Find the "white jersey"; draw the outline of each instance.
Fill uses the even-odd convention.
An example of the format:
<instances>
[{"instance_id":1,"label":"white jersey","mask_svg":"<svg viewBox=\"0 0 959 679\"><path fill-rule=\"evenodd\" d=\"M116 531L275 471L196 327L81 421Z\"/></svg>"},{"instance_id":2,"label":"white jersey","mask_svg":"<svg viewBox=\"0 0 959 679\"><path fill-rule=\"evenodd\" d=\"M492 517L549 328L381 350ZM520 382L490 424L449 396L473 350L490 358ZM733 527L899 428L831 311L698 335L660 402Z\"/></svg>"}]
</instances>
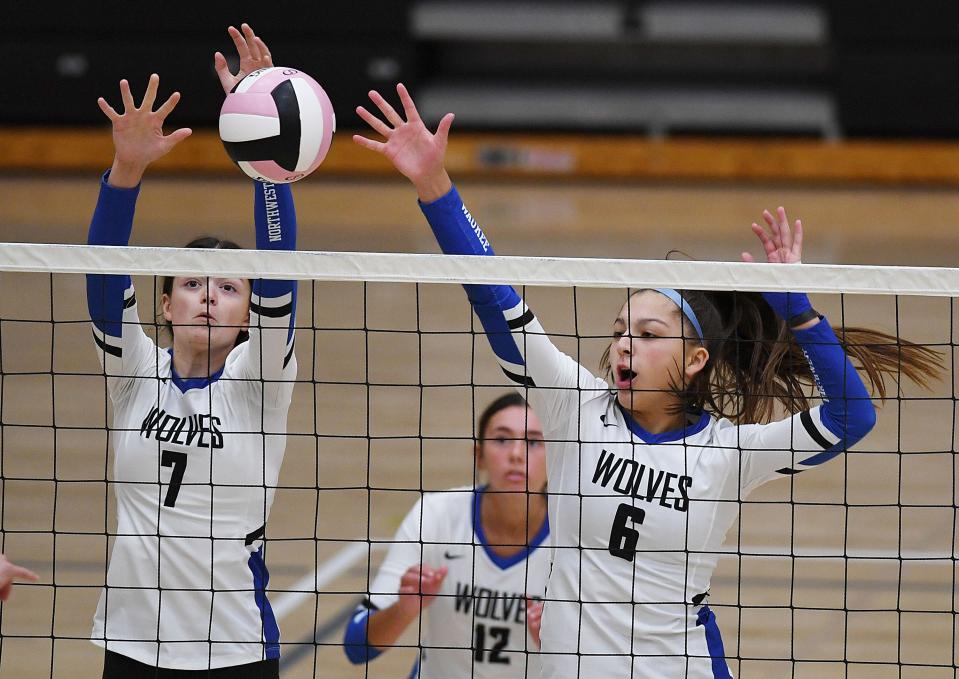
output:
<instances>
[{"instance_id":1,"label":"white jersey","mask_svg":"<svg viewBox=\"0 0 959 679\"><path fill-rule=\"evenodd\" d=\"M518 678L538 675L534 665L537 649L527 632L525 598L542 599L548 572L548 552L542 547L549 534L548 522L532 540L528 549L508 558L497 555L491 550L479 520L484 488L463 487L424 495L408 514L397 532L388 555L370 588L370 605L379 610L396 603L400 578L410 566L421 563L434 567L446 566L449 570L438 595L424 613L420 624L418 673L412 675L426 679L449 679L459 677L482 679Z\"/></svg>"},{"instance_id":2,"label":"white jersey","mask_svg":"<svg viewBox=\"0 0 959 679\"><path fill-rule=\"evenodd\" d=\"M507 313L526 367L500 361L505 371L527 384L524 371L538 388L523 390L543 423L548 452L549 513L552 530L552 565L541 632L543 677L562 679L577 677L618 677L640 679L729 677L714 615L703 605L726 533L738 516L740 500L762 483L795 473L839 439L821 423L818 407L773 424L739 426L704 414L682 431L656 435L644 431L624 412L608 385L554 347L523 301Z\"/></svg>"},{"instance_id":3,"label":"white jersey","mask_svg":"<svg viewBox=\"0 0 959 679\"><path fill-rule=\"evenodd\" d=\"M547 447L549 500L553 558L541 632L543 676L558 679L587 678L660 679L664 678L729 679L716 618L704 603L725 535L736 518L740 501L761 483L793 474L829 460L867 433L876 419L866 389L826 320L792 334L805 353L824 404L772 424L740 426L702 414L681 431L656 434L644 431L620 406L609 386L555 348L515 290L506 285L464 285L502 370L519 388L542 420ZM435 201L420 204L444 253L492 256L488 239L454 189Z\"/></svg>"},{"instance_id":4,"label":"white jersey","mask_svg":"<svg viewBox=\"0 0 959 679\"><path fill-rule=\"evenodd\" d=\"M132 284L123 294L122 336L113 336L94 324L94 334L114 408L111 436L115 457L113 485L117 503L118 529L92 632L93 643L151 666L195 670L250 663L278 655L278 630L265 594L268 575L262 557L262 540L284 453L287 416L296 370L291 324L293 293L271 298L254 294L251 301L250 339L232 350L221 373L207 379L181 379L173 373L171 353L156 346L141 329Z\"/></svg>"}]
</instances>

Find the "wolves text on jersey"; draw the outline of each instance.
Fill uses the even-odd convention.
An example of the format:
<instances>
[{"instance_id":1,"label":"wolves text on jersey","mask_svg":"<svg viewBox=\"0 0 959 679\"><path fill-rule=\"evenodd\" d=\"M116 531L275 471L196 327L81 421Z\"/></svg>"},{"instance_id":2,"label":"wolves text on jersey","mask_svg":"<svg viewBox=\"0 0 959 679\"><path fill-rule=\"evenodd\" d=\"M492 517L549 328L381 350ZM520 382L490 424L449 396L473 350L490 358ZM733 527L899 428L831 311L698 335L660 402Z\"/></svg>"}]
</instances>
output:
<instances>
[{"instance_id":1,"label":"wolves text on jersey","mask_svg":"<svg viewBox=\"0 0 959 679\"><path fill-rule=\"evenodd\" d=\"M656 470L632 460L619 457L602 449L591 481L607 489L612 482L612 489L620 494L649 502L658 501L660 505L686 513L689 503L688 490L693 484L690 476Z\"/></svg>"},{"instance_id":2,"label":"wolves text on jersey","mask_svg":"<svg viewBox=\"0 0 959 679\"><path fill-rule=\"evenodd\" d=\"M218 427L221 421L218 417L207 414L192 414L186 417L181 417L167 413L166 411L155 406L142 421L140 435L145 438L153 438L161 442L204 448L223 449L223 436Z\"/></svg>"},{"instance_id":3,"label":"wolves text on jersey","mask_svg":"<svg viewBox=\"0 0 959 679\"><path fill-rule=\"evenodd\" d=\"M455 611L480 618L525 624L526 618L526 595L499 591L483 587L477 587L475 584L456 582ZM533 600L540 600L540 597L528 597Z\"/></svg>"}]
</instances>

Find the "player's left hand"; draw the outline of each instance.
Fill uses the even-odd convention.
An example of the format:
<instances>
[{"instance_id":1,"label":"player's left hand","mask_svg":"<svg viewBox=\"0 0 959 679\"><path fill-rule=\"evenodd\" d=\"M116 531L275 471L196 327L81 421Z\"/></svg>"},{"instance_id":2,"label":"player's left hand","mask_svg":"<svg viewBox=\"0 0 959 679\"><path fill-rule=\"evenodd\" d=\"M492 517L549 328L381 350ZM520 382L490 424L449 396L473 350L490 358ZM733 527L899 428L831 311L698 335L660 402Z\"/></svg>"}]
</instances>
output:
<instances>
[{"instance_id":1,"label":"player's left hand","mask_svg":"<svg viewBox=\"0 0 959 679\"><path fill-rule=\"evenodd\" d=\"M234 43L240 59L239 70L235 75L231 73L227 60L221 52L217 51L214 56L214 66L225 94L230 93L237 83L250 73L256 70L273 66L271 54L265 42L255 34L252 28L246 23L242 23L240 31L232 26L228 27L228 32Z\"/></svg>"},{"instance_id":2,"label":"player's left hand","mask_svg":"<svg viewBox=\"0 0 959 679\"><path fill-rule=\"evenodd\" d=\"M784 208L780 206L777 210L775 218L768 210L763 210L763 218L770 231L754 222L751 227L763 246L768 263L801 264L803 236L803 229L801 220L796 220L792 231ZM755 262L754 257L748 252L741 252L743 262Z\"/></svg>"},{"instance_id":3,"label":"player's left hand","mask_svg":"<svg viewBox=\"0 0 959 679\"><path fill-rule=\"evenodd\" d=\"M541 647L540 634L543 610L544 606L543 602L528 598L526 599L526 615L527 627L530 635L538 648Z\"/></svg>"}]
</instances>

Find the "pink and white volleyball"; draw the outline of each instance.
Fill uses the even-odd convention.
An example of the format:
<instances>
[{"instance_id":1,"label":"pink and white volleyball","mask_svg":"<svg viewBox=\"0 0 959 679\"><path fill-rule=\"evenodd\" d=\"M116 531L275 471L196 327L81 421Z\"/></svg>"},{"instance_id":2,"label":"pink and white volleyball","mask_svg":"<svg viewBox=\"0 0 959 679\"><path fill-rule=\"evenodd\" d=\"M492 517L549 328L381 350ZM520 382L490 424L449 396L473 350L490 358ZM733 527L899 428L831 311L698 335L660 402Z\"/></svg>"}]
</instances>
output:
<instances>
[{"instance_id":1,"label":"pink and white volleyball","mask_svg":"<svg viewBox=\"0 0 959 679\"><path fill-rule=\"evenodd\" d=\"M329 97L315 80L299 70L286 67L272 67L251 72L239 82L227 96L222 106L219 119L219 134L230 157L246 174L255 179L277 183L295 182L313 172L323 161L330 147L335 129L335 117Z\"/></svg>"}]
</instances>

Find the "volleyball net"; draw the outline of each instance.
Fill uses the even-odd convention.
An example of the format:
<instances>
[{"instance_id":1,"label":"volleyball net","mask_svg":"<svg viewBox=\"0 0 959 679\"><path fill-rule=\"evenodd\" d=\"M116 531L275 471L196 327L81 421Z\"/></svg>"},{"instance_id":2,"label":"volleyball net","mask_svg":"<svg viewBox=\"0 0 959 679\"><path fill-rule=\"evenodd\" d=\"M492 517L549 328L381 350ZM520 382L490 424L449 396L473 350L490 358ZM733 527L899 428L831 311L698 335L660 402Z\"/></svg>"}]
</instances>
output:
<instances>
[{"instance_id":1,"label":"volleyball net","mask_svg":"<svg viewBox=\"0 0 959 679\"><path fill-rule=\"evenodd\" d=\"M42 575L39 584L18 584L0 611L0 675L68 678L81 667L98 667L103 651L90 643L90 629L117 531L111 427L112 409L90 331L83 273L125 273L134 276L142 326L149 337L164 345L163 327L155 319L162 275L297 279L296 353L299 364L288 423L286 453L265 535L270 597L281 631L283 676L405 676L424 643L425 625L414 622L390 652L362 666L349 665L343 650L343 627L357 605L365 599L401 520L426 493L482 483L473 463L477 418L486 405L510 388L462 291L461 283L514 284L559 348L596 374L614 320L630 289L667 287L694 290L807 291L833 325L873 327L938 351L947 375L924 390L901 374L881 405L875 430L853 449L817 469L766 484L739 502L739 519L728 532L708 598L720 621L728 665L737 677L955 677L959 663L959 480L956 387L958 269L531 258L352 253L280 252L3 244L0 248L0 454L2 552ZM463 648L475 663L488 662L492 641L473 638Z\"/></svg>"}]
</instances>

